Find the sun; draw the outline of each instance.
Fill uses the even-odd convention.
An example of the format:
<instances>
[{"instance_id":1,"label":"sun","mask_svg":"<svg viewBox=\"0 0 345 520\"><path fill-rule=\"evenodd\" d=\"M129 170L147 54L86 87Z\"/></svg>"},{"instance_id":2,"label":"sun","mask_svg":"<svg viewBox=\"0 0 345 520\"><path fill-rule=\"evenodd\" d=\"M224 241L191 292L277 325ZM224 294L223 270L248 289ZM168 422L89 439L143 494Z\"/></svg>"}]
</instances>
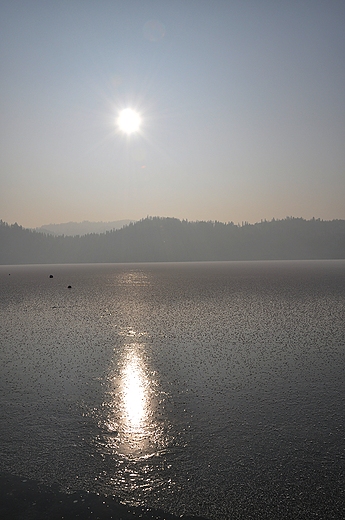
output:
<instances>
[{"instance_id":1,"label":"sun","mask_svg":"<svg viewBox=\"0 0 345 520\"><path fill-rule=\"evenodd\" d=\"M130 108L127 108L122 110L119 114L117 121L118 126L120 130L128 135L139 131L141 123L141 118L139 114L134 110Z\"/></svg>"}]
</instances>

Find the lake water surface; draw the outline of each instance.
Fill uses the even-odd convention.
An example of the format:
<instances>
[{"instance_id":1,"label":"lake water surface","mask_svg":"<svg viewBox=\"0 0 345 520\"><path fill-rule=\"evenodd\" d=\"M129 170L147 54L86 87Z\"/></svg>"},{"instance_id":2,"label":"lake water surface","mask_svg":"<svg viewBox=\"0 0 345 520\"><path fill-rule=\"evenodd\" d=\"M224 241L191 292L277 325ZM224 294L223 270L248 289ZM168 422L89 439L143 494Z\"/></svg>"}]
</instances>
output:
<instances>
[{"instance_id":1,"label":"lake water surface","mask_svg":"<svg viewBox=\"0 0 345 520\"><path fill-rule=\"evenodd\" d=\"M124 503L162 509L175 515L196 514L210 519L265 518L341 518L345 503L345 393L345 261L245 262L161 264L0 266L0 358L1 384L0 471L58 486L65 492L83 490L117 496Z\"/></svg>"}]
</instances>

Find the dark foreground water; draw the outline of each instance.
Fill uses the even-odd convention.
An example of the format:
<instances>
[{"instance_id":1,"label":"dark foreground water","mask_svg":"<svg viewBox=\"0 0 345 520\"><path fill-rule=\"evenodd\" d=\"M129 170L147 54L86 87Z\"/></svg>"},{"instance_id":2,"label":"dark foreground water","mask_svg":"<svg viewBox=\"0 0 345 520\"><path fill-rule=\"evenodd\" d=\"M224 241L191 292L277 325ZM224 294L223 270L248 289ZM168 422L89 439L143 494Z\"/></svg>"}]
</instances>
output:
<instances>
[{"instance_id":1,"label":"dark foreground water","mask_svg":"<svg viewBox=\"0 0 345 520\"><path fill-rule=\"evenodd\" d=\"M31 509L25 518L75 518L110 518L105 508L117 518L126 518L125 511L145 516L144 508L159 509L169 515L197 515L210 519L334 519L343 518L345 503L345 261L306 262L241 262L181 264L0 266L0 322L1 420L0 433L3 512ZM44 517L44 504L55 509ZM149 516L163 518L163 512Z\"/></svg>"}]
</instances>

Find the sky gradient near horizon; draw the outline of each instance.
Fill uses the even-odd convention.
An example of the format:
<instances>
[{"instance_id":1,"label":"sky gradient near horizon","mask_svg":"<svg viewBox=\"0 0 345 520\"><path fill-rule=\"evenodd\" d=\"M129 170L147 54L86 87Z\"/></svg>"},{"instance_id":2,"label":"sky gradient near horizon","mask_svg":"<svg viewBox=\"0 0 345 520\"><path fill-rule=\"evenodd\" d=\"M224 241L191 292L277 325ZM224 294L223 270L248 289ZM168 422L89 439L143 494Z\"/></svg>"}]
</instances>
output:
<instances>
[{"instance_id":1,"label":"sky gradient near horizon","mask_svg":"<svg viewBox=\"0 0 345 520\"><path fill-rule=\"evenodd\" d=\"M301 1L245 0L116 0L0 1L0 82L1 92L0 219L10 223L17 222L25 227L72 221L109 221L157 216L168 216L191 220L250 221L290 216L326 219L345 218L345 2L310 0ZM128 136L119 132L116 126L118 111L128 106L142 114L141 132Z\"/></svg>"}]
</instances>

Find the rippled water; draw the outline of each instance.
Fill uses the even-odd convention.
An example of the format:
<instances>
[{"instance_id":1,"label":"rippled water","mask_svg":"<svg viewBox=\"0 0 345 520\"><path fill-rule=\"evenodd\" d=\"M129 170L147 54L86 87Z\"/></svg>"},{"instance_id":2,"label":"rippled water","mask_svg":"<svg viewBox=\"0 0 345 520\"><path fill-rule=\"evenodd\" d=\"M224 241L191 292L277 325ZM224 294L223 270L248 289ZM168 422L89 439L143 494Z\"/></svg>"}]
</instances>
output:
<instances>
[{"instance_id":1,"label":"rippled water","mask_svg":"<svg viewBox=\"0 0 345 520\"><path fill-rule=\"evenodd\" d=\"M116 495L125 503L149 506L177 514L198 514L211 519L238 518L338 518L344 506L345 470L344 455L345 261L306 262L245 262L182 264L0 266L1 416L5 418L0 427L1 455L0 470L58 485L65 491L81 489Z\"/></svg>"}]
</instances>

